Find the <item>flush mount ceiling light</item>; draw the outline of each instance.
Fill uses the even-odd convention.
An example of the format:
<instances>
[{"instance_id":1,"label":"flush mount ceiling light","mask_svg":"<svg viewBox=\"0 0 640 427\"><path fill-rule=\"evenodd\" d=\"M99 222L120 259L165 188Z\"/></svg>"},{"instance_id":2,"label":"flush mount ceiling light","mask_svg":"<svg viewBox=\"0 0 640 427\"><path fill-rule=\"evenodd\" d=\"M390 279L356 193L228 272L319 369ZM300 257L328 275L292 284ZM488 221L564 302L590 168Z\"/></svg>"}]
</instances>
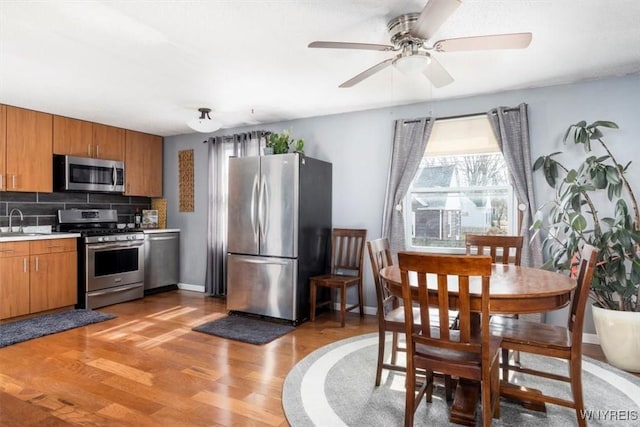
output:
<instances>
[{"instance_id":1,"label":"flush mount ceiling light","mask_svg":"<svg viewBox=\"0 0 640 427\"><path fill-rule=\"evenodd\" d=\"M201 133L210 133L215 131L221 128L221 123L217 121L212 119L209 114L211 112L211 108L199 108L198 110L200 113L200 117L189 121L187 123L188 126L195 131Z\"/></svg>"}]
</instances>

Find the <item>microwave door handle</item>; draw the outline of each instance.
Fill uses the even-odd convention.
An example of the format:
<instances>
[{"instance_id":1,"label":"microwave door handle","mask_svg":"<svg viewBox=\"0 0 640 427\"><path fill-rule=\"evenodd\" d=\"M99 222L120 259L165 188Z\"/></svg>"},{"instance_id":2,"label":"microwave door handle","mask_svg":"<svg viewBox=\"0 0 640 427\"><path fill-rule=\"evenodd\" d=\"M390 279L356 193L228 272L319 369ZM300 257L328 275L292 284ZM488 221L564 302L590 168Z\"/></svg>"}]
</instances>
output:
<instances>
[{"instance_id":1,"label":"microwave door handle","mask_svg":"<svg viewBox=\"0 0 640 427\"><path fill-rule=\"evenodd\" d=\"M117 169L115 165L113 165L112 170L112 185L114 189L115 189L117 182Z\"/></svg>"}]
</instances>

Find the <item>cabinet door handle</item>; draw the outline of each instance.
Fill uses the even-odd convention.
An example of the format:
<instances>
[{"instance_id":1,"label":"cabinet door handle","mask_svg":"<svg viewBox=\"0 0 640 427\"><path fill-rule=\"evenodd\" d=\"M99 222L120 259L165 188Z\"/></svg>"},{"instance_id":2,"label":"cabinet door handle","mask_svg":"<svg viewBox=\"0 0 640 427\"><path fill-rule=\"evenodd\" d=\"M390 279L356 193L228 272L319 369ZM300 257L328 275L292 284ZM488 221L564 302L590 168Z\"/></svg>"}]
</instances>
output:
<instances>
[{"instance_id":1,"label":"cabinet door handle","mask_svg":"<svg viewBox=\"0 0 640 427\"><path fill-rule=\"evenodd\" d=\"M91 144L88 144L87 147L87 152L88 157L91 157Z\"/></svg>"},{"instance_id":2,"label":"cabinet door handle","mask_svg":"<svg viewBox=\"0 0 640 427\"><path fill-rule=\"evenodd\" d=\"M3 174L0 174L0 190L2 189L3 185Z\"/></svg>"},{"instance_id":3,"label":"cabinet door handle","mask_svg":"<svg viewBox=\"0 0 640 427\"><path fill-rule=\"evenodd\" d=\"M65 246L60 244L58 245L52 245L48 246L49 249L58 248L64 247Z\"/></svg>"},{"instance_id":4,"label":"cabinet door handle","mask_svg":"<svg viewBox=\"0 0 640 427\"><path fill-rule=\"evenodd\" d=\"M1 250L0 251L1 252L14 252L14 249L3 249Z\"/></svg>"},{"instance_id":5,"label":"cabinet door handle","mask_svg":"<svg viewBox=\"0 0 640 427\"><path fill-rule=\"evenodd\" d=\"M23 272L26 273L27 273L27 259L25 258L23 258Z\"/></svg>"},{"instance_id":6,"label":"cabinet door handle","mask_svg":"<svg viewBox=\"0 0 640 427\"><path fill-rule=\"evenodd\" d=\"M15 189L16 187L16 176L14 173L12 176L12 189Z\"/></svg>"},{"instance_id":7,"label":"cabinet door handle","mask_svg":"<svg viewBox=\"0 0 640 427\"><path fill-rule=\"evenodd\" d=\"M38 272L39 270L39 257L36 257L35 260L35 271Z\"/></svg>"},{"instance_id":8,"label":"cabinet door handle","mask_svg":"<svg viewBox=\"0 0 640 427\"><path fill-rule=\"evenodd\" d=\"M96 158L99 158L100 154L99 156L99 145L96 145L95 150Z\"/></svg>"}]
</instances>

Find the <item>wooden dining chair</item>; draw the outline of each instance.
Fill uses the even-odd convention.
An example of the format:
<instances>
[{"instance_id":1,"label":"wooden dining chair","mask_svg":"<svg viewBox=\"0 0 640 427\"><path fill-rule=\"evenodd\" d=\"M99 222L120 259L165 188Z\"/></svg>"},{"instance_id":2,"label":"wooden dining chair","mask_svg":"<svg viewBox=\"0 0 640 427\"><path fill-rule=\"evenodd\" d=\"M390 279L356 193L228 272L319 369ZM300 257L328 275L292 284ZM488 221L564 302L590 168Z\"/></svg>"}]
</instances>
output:
<instances>
[{"instance_id":1,"label":"wooden dining chair","mask_svg":"<svg viewBox=\"0 0 640 427\"><path fill-rule=\"evenodd\" d=\"M352 229L334 228L332 232L331 261L331 269L329 274L310 277L310 320L315 321L315 312L317 308L327 305L333 306L333 291L330 299L319 304L316 303L317 287L324 287L340 292L341 327L345 327L346 312L359 307L360 316L364 316L363 275L363 263L367 229ZM357 303L347 306L347 291L348 287L357 287Z\"/></svg>"},{"instance_id":2,"label":"wooden dining chair","mask_svg":"<svg viewBox=\"0 0 640 427\"><path fill-rule=\"evenodd\" d=\"M493 235L465 234L465 246L467 255L490 255L493 263L500 264L512 264L517 266L521 265L522 250L523 242L523 236L503 235ZM518 352L513 352L513 358L516 363L520 363L520 356ZM519 318L517 313L512 315L501 315L509 317ZM509 356L509 352L503 352L503 355Z\"/></svg>"},{"instance_id":3,"label":"wooden dining chair","mask_svg":"<svg viewBox=\"0 0 640 427\"><path fill-rule=\"evenodd\" d=\"M523 242L523 236L499 235L490 235L466 234L465 239L466 255L483 255L487 254L491 256L493 263L521 265L522 250Z\"/></svg>"},{"instance_id":4,"label":"wooden dining chair","mask_svg":"<svg viewBox=\"0 0 640 427\"><path fill-rule=\"evenodd\" d=\"M491 324L492 333L502 337L502 345L503 351L511 350L567 360L569 367L569 376L565 376L509 364L507 359L502 358L503 380L501 391L503 396L534 402L555 404L575 409L578 425L586 427L586 422L582 414L584 406L581 375L583 322L591 283L599 250L592 246L586 244L582 250L577 279L577 286L573 294L566 327L497 316L492 319ZM509 370L570 383L572 400L561 398L538 392L529 392L522 388L522 384L514 385L508 383Z\"/></svg>"},{"instance_id":5,"label":"wooden dining chair","mask_svg":"<svg viewBox=\"0 0 640 427\"><path fill-rule=\"evenodd\" d=\"M406 366L397 364L398 352L406 352L406 347L399 347L399 335L404 333L404 308L400 306L399 298L389 292L379 273L381 269L393 264L388 238L381 238L366 242L369 255L376 290L377 304L378 330L379 334L378 345L378 352L375 385L379 387L383 369L406 372ZM384 363L386 336L387 331L392 333L391 355L390 363ZM413 314L415 323L419 324L419 311L416 307Z\"/></svg>"},{"instance_id":6,"label":"wooden dining chair","mask_svg":"<svg viewBox=\"0 0 640 427\"><path fill-rule=\"evenodd\" d=\"M433 381L425 381L416 393L416 371L436 372L480 382L483 426L490 426L492 417L499 417L499 359L500 337L491 335L489 329L489 300L490 278L492 271L491 258L486 256L447 255L404 252L400 252L398 256L402 285L402 294L405 313L405 333L407 337L407 371L405 413L405 426L412 426L415 412L423 395L429 403L432 399ZM438 307L440 325L448 325L450 292L457 294L459 318L459 330L451 330L447 327L434 326L430 321L429 308ZM477 313L471 313L469 281L474 275L481 283L481 309L479 324ZM410 277L416 274L417 300L421 312L420 326L413 322L412 305L416 300L412 293ZM428 285L427 275L433 275Z\"/></svg>"},{"instance_id":7,"label":"wooden dining chair","mask_svg":"<svg viewBox=\"0 0 640 427\"><path fill-rule=\"evenodd\" d=\"M388 238L380 238L372 241L368 241L367 245L376 289L377 303L377 313L379 328L378 354L375 385L379 386L381 382L382 370L385 369L402 372L406 372L406 364L398 364L398 353L406 353L406 347L399 345L399 337L405 333L404 310L400 303L400 298L390 293L384 281L380 276L380 270L393 264ZM445 389L445 394L447 401L452 400L452 391L453 385L451 375L442 377ZM384 362L387 331L392 333L392 339L391 358L389 363ZM437 309L431 309L430 313L432 325L437 325L439 321ZM420 325L420 311L418 307L413 307L414 324ZM436 376L441 377L437 372Z\"/></svg>"}]
</instances>

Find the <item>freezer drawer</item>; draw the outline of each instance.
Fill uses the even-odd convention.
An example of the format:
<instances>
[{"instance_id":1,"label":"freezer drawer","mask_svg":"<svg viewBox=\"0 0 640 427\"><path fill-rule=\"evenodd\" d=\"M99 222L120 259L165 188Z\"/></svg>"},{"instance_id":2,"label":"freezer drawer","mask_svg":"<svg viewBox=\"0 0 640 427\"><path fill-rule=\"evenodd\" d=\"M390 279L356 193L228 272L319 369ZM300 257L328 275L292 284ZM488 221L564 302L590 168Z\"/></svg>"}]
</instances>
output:
<instances>
[{"instance_id":1,"label":"freezer drawer","mask_svg":"<svg viewBox=\"0 0 640 427\"><path fill-rule=\"evenodd\" d=\"M227 262L227 310L236 311L294 321L298 320L298 313L296 313L297 298L295 289L298 272L297 260L293 259L229 254Z\"/></svg>"}]
</instances>

